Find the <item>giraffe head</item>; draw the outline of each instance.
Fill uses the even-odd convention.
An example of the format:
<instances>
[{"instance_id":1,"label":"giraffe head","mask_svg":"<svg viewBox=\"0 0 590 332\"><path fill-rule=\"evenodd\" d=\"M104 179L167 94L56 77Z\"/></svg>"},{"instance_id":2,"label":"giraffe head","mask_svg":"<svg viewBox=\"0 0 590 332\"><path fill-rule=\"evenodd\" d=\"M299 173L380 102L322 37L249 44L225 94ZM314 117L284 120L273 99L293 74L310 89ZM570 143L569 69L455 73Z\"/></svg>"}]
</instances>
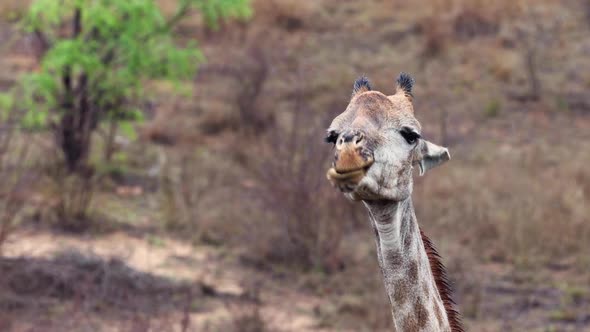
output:
<instances>
[{"instance_id":1,"label":"giraffe head","mask_svg":"<svg viewBox=\"0 0 590 332\"><path fill-rule=\"evenodd\" d=\"M412 191L412 167L418 165L421 175L430 169L451 159L448 149L434 144L422 138L420 124L414 116L412 88L414 81L408 74L401 73L396 82L395 94L389 96L377 91L372 91L369 81L365 78L359 78L354 84L352 98L346 110L335 118L327 131L326 141L335 145L335 155L333 165L327 172L327 179L353 200L391 200L400 201L409 197Z\"/></svg>"}]
</instances>

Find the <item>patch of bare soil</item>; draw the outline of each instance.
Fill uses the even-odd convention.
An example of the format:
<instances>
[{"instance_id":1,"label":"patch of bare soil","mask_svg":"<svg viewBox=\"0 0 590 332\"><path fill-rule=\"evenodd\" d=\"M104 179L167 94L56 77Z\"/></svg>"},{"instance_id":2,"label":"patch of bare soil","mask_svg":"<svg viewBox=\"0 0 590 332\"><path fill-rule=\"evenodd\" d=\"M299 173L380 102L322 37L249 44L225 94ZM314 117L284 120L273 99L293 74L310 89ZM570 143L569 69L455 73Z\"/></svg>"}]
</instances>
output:
<instances>
[{"instance_id":1,"label":"patch of bare soil","mask_svg":"<svg viewBox=\"0 0 590 332\"><path fill-rule=\"evenodd\" d=\"M485 264L475 267L476 272L468 279L457 279L460 284L457 291L458 298L462 305L463 313L470 330L485 331L590 331L590 293L587 287L573 285L583 285L585 281L577 278L575 269L569 268L560 274L546 273L536 273L532 270L516 271L513 267L495 264Z\"/></svg>"},{"instance_id":2,"label":"patch of bare soil","mask_svg":"<svg viewBox=\"0 0 590 332\"><path fill-rule=\"evenodd\" d=\"M318 287L309 287L310 283L283 273L259 271L241 264L236 254L221 247L193 246L167 236L145 235L120 231L98 236L76 236L48 231L19 230L11 239L0 262L0 331L229 331L291 331L388 331L388 309L376 319L367 306L380 304L379 278L366 278L360 286L359 274L377 274L378 270L362 262L372 258L369 244L352 260L359 261L339 275L321 277L317 282ZM483 264L468 264L448 267L457 283L456 296L468 328L473 331L590 331L590 293L577 278L570 263L556 264L541 274L516 270L508 265L491 263ZM366 290L358 298L354 296L356 286ZM363 235L358 241L370 243ZM376 297L373 302L366 297ZM383 322L368 322L377 319Z\"/></svg>"},{"instance_id":3,"label":"patch of bare soil","mask_svg":"<svg viewBox=\"0 0 590 332\"><path fill-rule=\"evenodd\" d=\"M222 248L194 247L166 236L131 236L127 233L117 232L97 237L79 236L41 231L22 230L15 234L5 248L5 256L0 262L0 331L148 331L242 331L239 325L252 324L252 315L259 314L267 331L319 331L313 311L323 300L298 292L256 272L240 266L233 257Z\"/></svg>"}]
</instances>

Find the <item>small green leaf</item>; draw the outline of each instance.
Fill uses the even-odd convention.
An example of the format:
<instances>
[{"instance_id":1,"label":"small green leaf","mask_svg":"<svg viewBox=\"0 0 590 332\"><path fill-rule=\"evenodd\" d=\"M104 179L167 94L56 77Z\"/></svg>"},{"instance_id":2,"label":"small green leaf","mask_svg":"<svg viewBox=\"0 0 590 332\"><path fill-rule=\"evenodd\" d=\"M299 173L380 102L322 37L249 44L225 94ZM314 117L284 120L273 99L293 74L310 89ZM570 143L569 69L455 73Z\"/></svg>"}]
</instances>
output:
<instances>
[{"instance_id":1,"label":"small green leaf","mask_svg":"<svg viewBox=\"0 0 590 332\"><path fill-rule=\"evenodd\" d=\"M4 110L8 110L12 109L14 101L13 95L9 93L0 93L0 109Z\"/></svg>"},{"instance_id":2,"label":"small green leaf","mask_svg":"<svg viewBox=\"0 0 590 332\"><path fill-rule=\"evenodd\" d=\"M137 138L137 134L135 129L133 125L134 124L129 121L120 121L119 123L119 127L121 131L125 136L131 140L135 140Z\"/></svg>"}]
</instances>

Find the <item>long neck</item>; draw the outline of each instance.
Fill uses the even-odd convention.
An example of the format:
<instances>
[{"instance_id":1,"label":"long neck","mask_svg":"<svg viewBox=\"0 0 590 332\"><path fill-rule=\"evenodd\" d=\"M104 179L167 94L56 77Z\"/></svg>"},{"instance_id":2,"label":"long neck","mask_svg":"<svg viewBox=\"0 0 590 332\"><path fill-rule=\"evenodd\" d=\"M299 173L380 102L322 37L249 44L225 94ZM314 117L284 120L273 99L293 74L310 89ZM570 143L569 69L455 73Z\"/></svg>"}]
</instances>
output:
<instances>
[{"instance_id":1,"label":"long neck","mask_svg":"<svg viewBox=\"0 0 590 332\"><path fill-rule=\"evenodd\" d=\"M451 329L443 301L437 287L415 215L413 206L410 198L399 202L364 202L368 209L375 233L379 263L384 277L385 286L391 305L394 323L397 331L451 331Z\"/></svg>"}]
</instances>

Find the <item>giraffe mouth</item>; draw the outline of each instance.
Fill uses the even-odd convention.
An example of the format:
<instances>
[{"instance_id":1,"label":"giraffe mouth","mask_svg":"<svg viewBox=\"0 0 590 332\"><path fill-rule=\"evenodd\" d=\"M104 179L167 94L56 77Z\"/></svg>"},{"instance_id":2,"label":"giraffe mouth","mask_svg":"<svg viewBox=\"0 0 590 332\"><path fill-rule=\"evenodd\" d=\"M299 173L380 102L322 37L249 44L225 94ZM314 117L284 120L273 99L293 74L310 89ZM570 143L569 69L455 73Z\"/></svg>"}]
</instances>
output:
<instances>
[{"instance_id":1,"label":"giraffe mouth","mask_svg":"<svg viewBox=\"0 0 590 332\"><path fill-rule=\"evenodd\" d=\"M353 191L356 186L365 176L369 169L373 163L373 160L370 160L369 162L360 167L353 169L342 171L338 171L335 167L331 167L328 171L326 175L327 179L331 182L333 186L340 188L341 191L348 192Z\"/></svg>"}]
</instances>

